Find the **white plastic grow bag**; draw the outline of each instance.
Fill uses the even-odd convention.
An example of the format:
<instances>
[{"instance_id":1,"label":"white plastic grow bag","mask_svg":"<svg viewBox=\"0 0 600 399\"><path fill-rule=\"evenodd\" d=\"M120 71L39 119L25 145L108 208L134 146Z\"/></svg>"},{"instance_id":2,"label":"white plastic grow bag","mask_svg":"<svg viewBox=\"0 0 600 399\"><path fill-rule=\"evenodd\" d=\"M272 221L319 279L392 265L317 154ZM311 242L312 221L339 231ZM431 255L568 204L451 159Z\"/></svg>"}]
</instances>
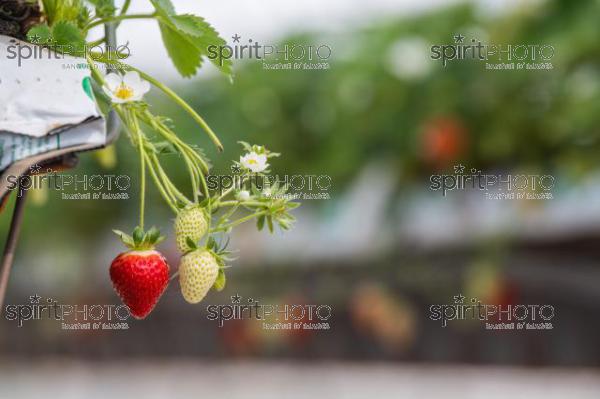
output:
<instances>
[{"instance_id":1,"label":"white plastic grow bag","mask_svg":"<svg viewBox=\"0 0 600 399\"><path fill-rule=\"evenodd\" d=\"M45 47L35 45L6 36L0 35L0 170L4 170L12 164L22 160L37 158L38 161L71 152L101 147L106 143L106 130L104 120L98 110L92 94L90 72L85 61L79 58L58 54ZM46 154L40 158L39 154Z\"/></svg>"}]
</instances>

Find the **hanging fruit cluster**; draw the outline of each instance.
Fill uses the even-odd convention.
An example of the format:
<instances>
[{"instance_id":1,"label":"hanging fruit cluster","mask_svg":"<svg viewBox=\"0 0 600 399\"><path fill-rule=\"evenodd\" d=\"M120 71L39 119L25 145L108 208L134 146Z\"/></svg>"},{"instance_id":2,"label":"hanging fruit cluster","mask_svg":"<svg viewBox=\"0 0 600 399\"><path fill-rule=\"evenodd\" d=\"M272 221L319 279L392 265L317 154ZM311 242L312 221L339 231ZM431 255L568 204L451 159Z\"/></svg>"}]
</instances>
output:
<instances>
[{"instance_id":1,"label":"hanging fruit cluster","mask_svg":"<svg viewBox=\"0 0 600 399\"><path fill-rule=\"evenodd\" d=\"M1 25L14 30L16 35L25 32L32 43L53 48L57 51L86 59L96 86L96 100L101 109L114 110L119 117L139 158L140 188L139 223L130 234L114 230L129 250L115 257L110 267L110 276L116 292L137 318L144 318L151 312L171 279L178 274L183 297L190 303L199 303L211 289L224 289L226 263L231 259L227 250L228 235L237 225L255 219L260 230L266 225L272 233L275 225L287 231L295 220L289 211L298 206L286 197L286 188L275 183L265 187L257 186L258 177L269 183L268 159L280 155L260 146L240 142L246 151L234 165L241 178L238 185L213 192L209 191L206 179L210 166L202 148L184 142L174 131L170 119L155 114L143 96L153 87L157 88L188 113L220 151L224 149L217 136L199 114L172 90L155 78L118 60L123 58L108 46L102 54L91 50L106 42L105 38L91 42L86 41L89 31L104 24L117 25L126 19L153 19L158 23L167 52L180 74L185 77L193 76L207 57L207 47L227 44L203 18L189 14L177 14L170 0L149 0L155 11L149 14L128 14L131 0L126 0L119 11L111 0L88 1L94 6L93 12L80 0L41 0L37 2L14 1L0 2ZM152 180L161 196L175 215L175 239L181 255L178 271L169 278L170 268L166 260L154 247L164 239L156 228L144 229L145 203L147 177ZM189 187L182 188L174 184L160 161L164 154L177 154L189 178ZM211 60L220 71L232 78L231 60ZM103 64L116 72L103 74L97 64Z\"/></svg>"}]
</instances>

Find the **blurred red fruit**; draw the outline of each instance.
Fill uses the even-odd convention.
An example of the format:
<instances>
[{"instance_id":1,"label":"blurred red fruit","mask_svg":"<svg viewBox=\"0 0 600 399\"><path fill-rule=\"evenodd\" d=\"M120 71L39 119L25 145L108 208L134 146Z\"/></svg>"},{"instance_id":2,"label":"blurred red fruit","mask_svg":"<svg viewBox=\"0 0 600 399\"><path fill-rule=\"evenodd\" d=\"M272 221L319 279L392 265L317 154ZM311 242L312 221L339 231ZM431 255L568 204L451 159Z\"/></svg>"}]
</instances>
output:
<instances>
[{"instance_id":1,"label":"blurred red fruit","mask_svg":"<svg viewBox=\"0 0 600 399\"><path fill-rule=\"evenodd\" d=\"M464 153L466 149L468 138L466 130L462 123L457 119L450 117L440 117L428 121L425 125L422 138L423 154L425 161L436 168L441 169L448 167L454 161L458 160Z\"/></svg>"}]
</instances>

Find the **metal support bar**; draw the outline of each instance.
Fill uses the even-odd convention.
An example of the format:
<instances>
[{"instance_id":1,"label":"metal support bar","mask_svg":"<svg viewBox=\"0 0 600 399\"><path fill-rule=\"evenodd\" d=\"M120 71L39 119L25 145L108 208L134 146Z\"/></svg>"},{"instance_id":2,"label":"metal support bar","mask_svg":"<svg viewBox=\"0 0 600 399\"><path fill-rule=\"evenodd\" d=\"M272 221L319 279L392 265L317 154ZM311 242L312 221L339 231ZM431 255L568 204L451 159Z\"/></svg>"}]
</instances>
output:
<instances>
[{"instance_id":1,"label":"metal support bar","mask_svg":"<svg viewBox=\"0 0 600 399\"><path fill-rule=\"evenodd\" d=\"M2 259L0 277L0 314L2 314L3 306L13 261L18 240L22 222L27 193L27 190L20 190L20 186L15 203L13 214Z\"/></svg>"}]
</instances>

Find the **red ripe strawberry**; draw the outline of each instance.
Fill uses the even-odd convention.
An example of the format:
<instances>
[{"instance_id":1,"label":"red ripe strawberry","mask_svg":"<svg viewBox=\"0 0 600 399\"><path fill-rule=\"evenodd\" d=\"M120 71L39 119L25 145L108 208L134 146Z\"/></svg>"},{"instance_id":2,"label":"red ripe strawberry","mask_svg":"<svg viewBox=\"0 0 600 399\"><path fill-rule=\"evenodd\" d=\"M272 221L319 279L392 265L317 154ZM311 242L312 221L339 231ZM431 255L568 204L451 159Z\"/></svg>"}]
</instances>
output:
<instances>
[{"instance_id":1,"label":"red ripe strawberry","mask_svg":"<svg viewBox=\"0 0 600 399\"><path fill-rule=\"evenodd\" d=\"M154 249L154 245L162 239L157 229L153 228L144 234L141 229L136 228L132 237L119 231L114 231L121 236L122 241L132 250L119 254L110 265L110 276L115 290L122 300L129 308L132 315L139 319L145 318L153 309L167 286L169 279L169 267L164 256Z\"/></svg>"},{"instance_id":2,"label":"red ripe strawberry","mask_svg":"<svg viewBox=\"0 0 600 399\"><path fill-rule=\"evenodd\" d=\"M451 117L440 117L427 122L423 134L423 154L427 162L438 168L442 169L452 162L459 158L465 151L467 144L468 137L466 129L458 119Z\"/></svg>"}]
</instances>

